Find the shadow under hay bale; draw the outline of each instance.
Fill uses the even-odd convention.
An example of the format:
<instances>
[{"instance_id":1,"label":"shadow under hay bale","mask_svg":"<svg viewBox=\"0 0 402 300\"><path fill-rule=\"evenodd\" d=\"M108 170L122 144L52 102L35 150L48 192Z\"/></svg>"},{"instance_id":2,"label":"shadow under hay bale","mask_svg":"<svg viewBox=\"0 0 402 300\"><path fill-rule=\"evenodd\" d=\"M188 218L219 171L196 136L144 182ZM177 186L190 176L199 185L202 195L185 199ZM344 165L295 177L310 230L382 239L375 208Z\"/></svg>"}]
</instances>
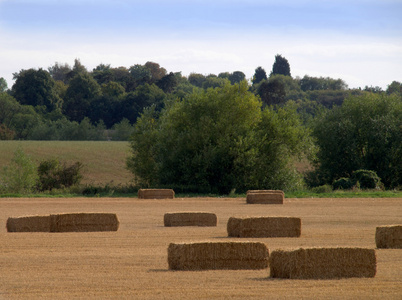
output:
<instances>
[{"instance_id":1,"label":"shadow under hay bale","mask_svg":"<svg viewBox=\"0 0 402 300\"><path fill-rule=\"evenodd\" d=\"M51 215L51 225L50 232L86 232L109 231L117 231L119 226L119 221L116 214L110 213L68 213L64 214L59 214Z\"/></svg>"},{"instance_id":2,"label":"shadow under hay bale","mask_svg":"<svg viewBox=\"0 0 402 300\"><path fill-rule=\"evenodd\" d=\"M375 239L377 248L395 248L402 249L402 225L391 225L387 226L381 226L376 228Z\"/></svg>"},{"instance_id":3,"label":"shadow under hay bale","mask_svg":"<svg viewBox=\"0 0 402 300\"><path fill-rule=\"evenodd\" d=\"M138 192L138 198L141 199L174 199L175 193L173 190L174 189L139 189Z\"/></svg>"},{"instance_id":4,"label":"shadow under hay bale","mask_svg":"<svg viewBox=\"0 0 402 300\"><path fill-rule=\"evenodd\" d=\"M247 193L246 198L246 202L249 204L283 204L284 198L284 192L280 190L248 190Z\"/></svg>"},{"instance_id":5,"label":"shadow under hay bale","mask_svg":"<svg viewBox=\"0 0 402 300\"><path fill-rule=\"evenodd\" d=\"M292 251L275 250L271 254L269 259L270 271L270 277L275 278L302 279L329 279L340 278L363 277L374 277L376 273L376 255L374 249L352 248L312 248L308 249L300 249Z\"/></svg>"},{"instance_id":6,"label":"shadow under hay bale","mask_svg":"<svg viewBox=\"0 0 402 300\"><path fill-rule=\"evenodd\" d=\"M227 231L229 237L251 237L255 238L270 237L300 237L301 233L301 219L294 217L246 217L242 218L234 217L230 217L227 224Z\"/></svg>"},{"instance_id":7,"label":"shadow under hay bale","mask_svg":"<svg viewBox=\"0 0 402 300\"><path fill-rule=\"evenodd\" d=\"M14 217L16 218L11 217L7 219L6 226L8 232L50 232L51 223L50 216L26 216L22 217Z\"/></svg>"},{"instance_id":8,"label":"shadow under hay bale","mask_svg":"<svg viewBox=\"0 0 402 300\"><path fill-rule=\"evenodd\" d=\"M269 250L264 243L256 242L202 242L200 243L181 243L177 244L171 243L168 248L168 261L169 269L174 270L204 270L227 269L231 270L252 269L264 269L268 267Z\"/></svg>"},{"instance_id":9,"label":"shadow under hay bale","mask_svg":"<svg viewBox=\"0 0 402 300\"><path fill-rule=\"evenodd\" d=\"M217 217L214 213L200 212L178 212L174 213L166 213L164 216L164 226L168 227L179 226L217 226Z\"/></svg>"}]
</instances>

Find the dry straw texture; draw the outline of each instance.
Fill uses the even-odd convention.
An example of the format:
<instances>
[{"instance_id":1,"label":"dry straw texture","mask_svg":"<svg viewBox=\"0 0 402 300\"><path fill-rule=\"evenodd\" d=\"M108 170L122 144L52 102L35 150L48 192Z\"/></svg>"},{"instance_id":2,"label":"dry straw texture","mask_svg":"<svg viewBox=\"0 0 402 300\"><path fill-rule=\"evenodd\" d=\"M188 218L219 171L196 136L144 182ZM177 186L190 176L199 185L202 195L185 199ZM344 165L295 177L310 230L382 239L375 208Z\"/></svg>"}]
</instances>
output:
<instances>
[{"instance_id":1,"label":"dry straw texture","mask_svg":"<svg viewBox=\"0 0 402 300\"><path fill-rule=\"evenodd\" d=\"M119 226L119 221L116 214L110 213L69 213L65 214L59 214L51 215L51 225L50 232L84 232L107 231L117 231Z\"/></svg>"},{"instance_id":2,"label":"dry straw texture","mask_svg":"<svg viewBox=\"0 0 402 300\"><path fill-rule=\"evenodd\" d=\"M25 216L23 217L14 217L16 218L11 217L7 219L6 226L8 232L50 232L50 216Z\"/></svg>"},{"instance_id":3,"label":"dry straw texture","mask_svg":"<svg viewBox=\"0 0 402 300\"><path fill-rule=\"evenodd\" d=\"M212 213L202 212L177 212L175 213L166 213L164 216L164 226L168 227L175 226L217 226L217 218L216 214Z\"/></svg>"},{"instance_id":4,"label":"dry straw texture","mask_svg":"<svg viewBox=\"0 0 402 300\"><path fill-rule=\"evenodd\" d=\"M141 199L173 199L175 195L173 189L139 189L138 192L138 198Z\"/></svg>"},{"instance_id":5,"label":"dry straw texture","mask_svg":"<svg viewBox=\"0 0 402 300\"><path fill-rule=\"evenodd\" d=\"M391 225L389 226L381 226L376 228L376 230L375 239L377 248L397 248L402 249L402 225Z\"/></svg>"},{"instance_id":6,"label":"dry straw texture","mask_svg":"<svg viewBox=\"0 0 402 300\"><path fill-rule=\"evenodd\" d=\"M186 270L229 269L233 270L242 269L263 269L268 267L268 263L269 253L268 249L264 243L256 242L202 242L200 243L185 243L177 244L171 243L168 248L168 259L169 269L176 270Z\"/></svg>"},{"instance_id":7,"label":"dry straw texture","mask_svg":"<svg viewBox=\"0 0 402 300\"><path fill-rule=\"evenodd\" d=\"M117 231L119 226L119 221L115 213L69 213L67 214L53 214L49 216L30 216L15 218L8 218L6 227L8 232L81 232L104 231Z\"/></svg>"},{"instance_id":8,"label":"dry straw texture","mask_svg":"<svg viewBox=\"0 0 402 300\"><path fill-rule=\"evenodd\" d=\"M270 271L271 277L276 278L303 279L326 279L339 278L362 277L374 277L376 273L376 255L374 249L354 248L312 248L308 249L301 249L290 251L277 250L272 252L269 259Z\"/></svg>"},{"instance_id":9,"label":"dry straw texture","mask_svg":"<svg viewBox=\"0 0 402 300\"><path fill-rule=\"evenodd\" d=\"M256 238L265 237L300 237L301 233L301 219L294 217L246 217L242 218L234 217L230 217L227 224L227 231L229 237L252 237Z\"/></svg>"},{"instance_id":10,"label":"dry straw texture","mask_svg":"<svg viewBox=\"0 0 402 300\"><path fill-rule=\"evenodd\" d=\"M246 202L250 204L283 204L284 198L284 192L280 190L248 190L247 193L246 198Z\"/></svg>"}]
</instances>

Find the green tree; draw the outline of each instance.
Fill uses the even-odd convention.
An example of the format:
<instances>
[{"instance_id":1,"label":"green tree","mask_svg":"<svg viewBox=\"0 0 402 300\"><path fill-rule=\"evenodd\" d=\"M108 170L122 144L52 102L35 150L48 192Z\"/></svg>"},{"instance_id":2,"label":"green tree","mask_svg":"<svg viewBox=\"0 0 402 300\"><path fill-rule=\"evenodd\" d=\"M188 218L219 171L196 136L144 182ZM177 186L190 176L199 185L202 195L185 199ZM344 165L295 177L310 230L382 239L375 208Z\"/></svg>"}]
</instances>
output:
<instances>
[{"instance_id":1,"label":"green tree","mask_svg":"<svg viewBox=\"0 0 402 300\"><path fill-rule=\"evenodd\" d=\"M350 177L354 171L362 169L375 171L386 187L402 185L402 103L401 98L395 95L365 93L360 96L351 96L345 100L341 107L335 107L314 122L313 127L313 132L319 147L316 164L316 171L325 183L331 184L334 180L344 177Z\"/></svg>"},{"instance_id":2,"label":"green tree","mask_svg":"<svg viewBox=\"0 0 402 300\"><path fill-rule=\"evenodd\" d=\"M230 80L231 84L239 83L244 80L246 79L246 77L244 73L240 71L236 71L230 74L228 79Z\"/></svg>"},{"instance_id":3,"label":"green tree","mask_svg":"<svg viewBox=\"0 0 402 300\"><path fill-rule=\"evenodd\" d=\"M68 84L69 80L71 75L72 69L67 63L63 64L56 62L54 65L48 68L48 71L52 78L56 81L60 81L64 83L64 84Z\"/></svg>"},{"instance_id":4,"label":"green tree","mask_svg":"<svg viewBox=\"0 0 402 300\"><path fill-rule=\"evenodd\" d=\"M271 119L271 113L275 115L275 111L261 113L261 102L253 93L249 92L247 82L243 81L233 86L228 83L221 88L196 91L182 101L169 102L158 119L154 108L146 110L138 120L131 142L132 155L128 160L128 167L134 174L139 184L151 186L168 186L183 187L195 191L228 193L233 189L244 191L249 187L262 188L284 187L289 188L295 184L295 176L283 176L279 179L267 176L262 166L257 173L254 168L260 164L260 159L265 157L265 167L277 163L270 160L271 155L266 151L275 149L269 145L278 145L276 149L285 150L286 139L295 144L295 151L284 151L274 156L275 161L283 155L280 166L285 166L289 155L294 155L298 144L304 144L303 140L298 138L291 139L283 137L292 136L292 132L299 132L291 126L295 124L281 115L276 121ZM290 173L281 170L284 175ZM287 128L281 128L285 123Z\"/></svg>"},{"instance_id":5,"label":"green tree","mask_svg":"<svg viewBox=\"0 0 402 300\"><path fill-rule=\"evenodd\" d=\"M202 88L203 86L203 84L206 80L206 76L203 75L198 73L191 73L188 77L188 79L189 83L197 87Z\"/></svg>"},{"instance_id":6,"label":"green tree","mask_svg":"<svg viewBox=\"0 0 402 300\"><path fill-rule=\"evenodd\" d=\"M394 94L394 93L402 97L402 83L401 83L397 81L393 81L390 85L387 86L386 93L390 95L390 94Z\"/></svg>"},{"instance_id":7,"label":"green tree","mask_svg":"<svg viewBox=\"0 0 402 300\"><path fill-rule=\"evenodd\" d=\"M101 95L101 89L97 82L87 73L79 73L71 80L68 89L67 87L65 102L63 106L63 112L70 120L78 122L82 120L87 116L89 111L91 107L91 103L96 97Z\"/></svg>"},{"instance_id":8,"label":"green tree","mask_svg":"<svg viewBox=\"0 0 402 300\"><path fill-rule=\"evenodd\" d=\"M61 107L62 100L61 99L56 92L55 86L55 82L48 72L42 69L37 70L33 69L23 70L18 73L14 74L15 82L12 88L12 94L18 102L24 105L41 106L45 106L48 112Z\"/></svg>"},{"instance_id":9,"label":"green tree","mask_svg":"<svg viewBox=\"0 0 402 300\"><path fill-rule=\"evenodd\" d=\"M280 80L276 79L271 79L268 81L264 81L260 83L257 92L264 104L269 105L281 104L285 102L286 93L285 88L285 86Z\"/></svg>"},{"instance_id":10,"label":"green tree","mask_svg":"<svg viewBox=\"0 0 402 300\"><path fill-rule=\"evenodd\" d=\"M150 85L148 84L144 84L136 89L134 92L128 93L122 102L120 108L121 116L120 120L124 118L128 119L132 123L134 124L139 116L145 108L154 105L158 111L163 107L163 103L166 98L166 94L159 88L154 84Z\"/></svg>"},{"instance_id":11,"label":"green tree","mask_svg":"<svg viewBox=\"0 0 402 300\"><path fill-rule=\"evenodd\" d=\"M7 193L12 193L27 194L33 192L37 181L38 176L36 167L35 163L28 157L20 147L14 153L14 155L9 166L4 167L3 170L2 178L0 178L0 191Z\"/></svg>"},{"instance_id":12,"label":"green tree","mask_svg":"<svg viewBox=\"0 0 402 300\"><path fill-rule=\"evenodd\" d=\"M346 90L347 88L347 84L341 79L335 79L328 77L311 77L307 75L305 75L300 81L300 86L303 91L325 90Z\"/></svg>"},{"instance_id":13,"label":"green tree","mask_svg":"<svg viewBox=\"0 0 402 300\"><path fill-rule=\"evenodd\" d=\"M291 76L289 63L287 59L278 54L275 57L275 62L274 62L272 70L271 75L274 75L279 74L287 76Z\"/></svg>"},{"instance_id":14,"label":"green tree","mask_svg":"<svg viewBox=\"0 0 402 300\"><path fill-rule=\"evenodd\" d=\"M0 93L1 93L5 92L8 88L8 86L6 81L2 76L0 79Z\"/></svg>"},{"instance_id":15,"label":"green tree","mask_svg":"<svg viewBox=\"0 0 402 300\"><path fill-rule=\"evenodd\" d=\"M267 75L265 71L262 67L260 67L260 66L256 68L255 73L252 80L253 85L255 85L259 83L264 80L267 80Z\"/></svg>"}]
</instances>

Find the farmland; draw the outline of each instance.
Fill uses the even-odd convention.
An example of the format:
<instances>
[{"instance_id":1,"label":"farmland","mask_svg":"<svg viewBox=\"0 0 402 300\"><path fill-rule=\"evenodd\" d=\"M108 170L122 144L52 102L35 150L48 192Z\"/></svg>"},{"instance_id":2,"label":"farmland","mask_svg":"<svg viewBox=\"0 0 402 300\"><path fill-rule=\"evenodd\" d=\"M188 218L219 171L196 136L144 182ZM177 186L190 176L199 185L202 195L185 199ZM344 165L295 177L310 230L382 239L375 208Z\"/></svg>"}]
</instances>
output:
<instances>
[{"instance_id":1,"label":"farmland","mask_svg":"<svg viewBox=\"0 0 402 300\"><path fill-rule=\"evenodd\" d=\"M0 141L0 173L2 166L9 164L13 156L14 151L20 147L34 161L38 163L43 160L54 159L60 160L60 162L73 163L77 161L83 163L84 167L82 172L84 184L104 185L112 182L116 185L129 183L133 176L125 167L126 158L129 154L129 146L128 142L83 141Z\"/></svg>"},{"instance_id":2,"label":"farmland","mask_svg":"<svg viewBox=\"0 0 402 300\"><path fill-rule=\"evenodd\" d=\"M270 250L315 247L352 247L375 248L375 226L401 223L402 207L400 198L320 198L286 198L283 205L260 205L246 204L244 198L180 198L165 200L149 200L128 198L0 198L0 265L0 299L160 299L285 299L402 299L402 249L377 249L377 273L374 278L327 280L293 280L273 279L269 278L269 269L256 270L170 271L167 262L167 249L170 242L221 241L255 241L264 242ZM8 217L27 215L43 215L66 212L102 212L117 213L121 225L117 232L68 233L6 233L5 224ZM300 217L302 221L302 231L300 238L227 238L226 221L233 216L279 216ZM176 211L203 211L215 213L219 219L216 227L163 227L164 213Z\"/></svg>"}]
</instances>

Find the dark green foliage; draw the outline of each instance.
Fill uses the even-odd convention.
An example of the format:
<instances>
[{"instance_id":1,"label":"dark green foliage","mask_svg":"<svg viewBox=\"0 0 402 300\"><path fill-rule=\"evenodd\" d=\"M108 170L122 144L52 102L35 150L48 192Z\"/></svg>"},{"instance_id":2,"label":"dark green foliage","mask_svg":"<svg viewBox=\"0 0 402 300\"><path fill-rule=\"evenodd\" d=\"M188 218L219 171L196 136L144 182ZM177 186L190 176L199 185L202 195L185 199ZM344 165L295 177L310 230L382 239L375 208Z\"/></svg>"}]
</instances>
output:
<instances>
[{"instance_id":1,"label":"dark green foliage","mask_svg":"<svg viewBox=\"0 0 402 300\"><path fill-rule=\"evenodd\" d=\"M267 75L265 71L262 67L257 67L255 71L255 73L252 80L253 85L257 84L264 80L267 80Z\"/></svg>"},{"instance_id":2,"label":"dark green foliage","mask_svg":"<svg viewBox=\"0 0 402 300\"><path fill-rule=\"evenodd\" d=\"M300 81L300 86L303 91L324 90L346 90L347 88L347 84L341 79L334 79L327 77L326 78L322 77L311 77L307 75L305 75Z\"/></svg>"},{"instance_id":3,"label":"dark green foliage","mask_svg":"<svg viewBox=\"0 0 402 300\"><path fill-rule=\"evenodd\" d=\"M48 72L42 69L37 70L33 69L23 70L16 74L14 74L15 82L12 88L12 94L19 103L24 105L41 106L45 106L48 111L51 111L61 106L62 101L55 91L55 82Z\"/></svg>"},{"instance_id":4,"label":"dark green foliage","mask_svg":"<svg viewBox=\"0 0 402 300\"><path fill-rule=\"evenodd\" d=\"M343 178L338 179L334 181L332 185L334 190L339 190L339 189L343 190L347 190L352 188L354 185L351 179L343 177Z\"/></svg>"},{"instance_id":5,"label":"dark green foliage","mask_svg":"<svg viewBox=\"0 0 402 300\"><path fill-rule=\"evenodd\" d=\"M261 103L248 89L247 83L243 81L238 86L227 83L224 87L199 91L195 92L182 101L171 102L158 116L154 109L147 109L137 122L131 142L132 154L127 163L128 167L134 174L138 185L152 187L171 186L180 187L182 191L194 188L193 192L204 192L226 194L233 190L242 191L252 188L274 188L291 189L300 185L300 179L293 169L293 159L306 151L311 146L307 131L303 128L294 111L289 109L267 110L261 111Z\"/></svg>"},{"instance_id":6,"label":"dark green foliage","mask_svg":"<svg viewBox=\"0 0 402 300\"><path fill-rule=\"evenodd\" d=\"M66 97L65 101L63 105L63 112L71 121L75 121L79 122L88 116L88 112L91 108L92 101L97 97L101 95L101 89L97 82L93 78L92 76L86 73L78 73L70 82L69 86L66 92Z\"/></svg>"},{"instance_id":7,"label":"dark green foliage","mask_svg":"<svg viewBox=\"0 0 402 300\"><path fill-rule=\"evenodd\" d=\"M272 105L284 103L286 94L284 84L278 80L271 80L267 81L264 81L260 84L258 89L257 92L264 104L268 105Z\"/></svg>"},{"instance_id":8,"label":"dark green foliage","mask_svg":"<svg viewBox=\"0 0 402 300\"><path fill-rule=\"evenodd\" d=\"M381 184L381 180L376 173L376 172L368 170L357 170L352 173L351 180L354 185L358 182L361 189L376 189L380 188Z\"/></svg>"},{"instance_id":9,"label":"dark green foliage","mask_svg":"<svg viewBox=\"0 0 402 300\"><path fill-rule=\"evenodd\" d=\"M236 71L231 74L230 74L228 79L230 80L231 84L239 83L244 80L246 79L246 77L244 73L240 71Z\"/></svg>"},{"instance_id":10,"label":"dark green foliage","mask_svg":"<svg viewBox=\"0 0 402 300\"><path fill-rule=\"evenodd\" d=\"M287 59L278 54L275 57L275 62L274 62L272 70L271 75L275 75L279 74L280 75L291 76L289 63Z\"/></svg>"},{"instance_id":11,"label":"dark green foliage","mask_svg":"<svg viewBox=\"0 0 402 300\"><path fill-rule=\"evenodd\" d=\"M41 162L38 168L38 190L43 191L48 190L50 191L54 189L67 188L80 183L81 179L82 179L81 170L83 166L79 161L69 166L68 167L65 163L61 164L58 159L52 159L50 160L46 160Z\"/></svg>"},{"instance_id":12,"label":"dark green foliage","mask_svg":"<svg viewBox=\"0 0 402 300\"><path fill-rule=\"evenodd\" d=\"M345 100L342 107L336 107L326 113L315 120L313 133L316 139L319 150L317 157L317 170L328 184L341 177L350 177L353 171L363 169L375 171L382 180L386 187L395 187L402 184L402 103L401 98L395 95L374 94L366 93L361 96L352 96Z\"/></svg>"}]
</instances>

